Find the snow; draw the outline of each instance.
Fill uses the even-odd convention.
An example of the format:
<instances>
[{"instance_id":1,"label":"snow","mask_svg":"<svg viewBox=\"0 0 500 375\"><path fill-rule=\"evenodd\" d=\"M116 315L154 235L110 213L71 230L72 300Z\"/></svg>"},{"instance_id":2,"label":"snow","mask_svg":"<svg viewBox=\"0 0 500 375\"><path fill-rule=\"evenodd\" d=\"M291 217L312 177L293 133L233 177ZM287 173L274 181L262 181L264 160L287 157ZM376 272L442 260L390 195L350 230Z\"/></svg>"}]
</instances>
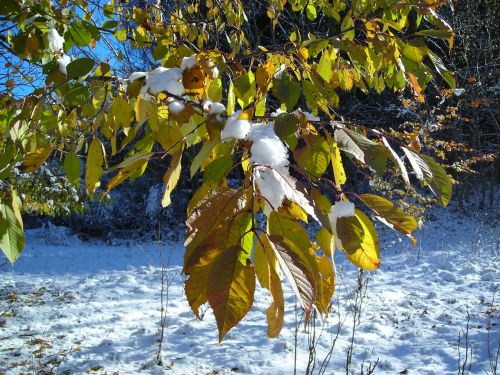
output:
<instances>
[{"instance_id":1,"label":"snow","mask_svg":"<svg viewBox=\"0 0 500 375\"><path fill-rule=\"evenodd\" d=\"M145 72L137 71L139 72L134 72L130 74L129 79L128 77L129 82L132 82L143 77L147 77L148 74Z\"/></svg>"},{"instance_id":2,"label":"snow","mask_svg":"<svg viewBox=\"0 0 500 375\"><path fill-rule=\"evenodd\" d=\"M227 119L224 128L221 133L221 141L233 139L241 140L246 138L251 126L249 121L245 119L239 119L240 114L241 116L242 111L237 111Z\"/></svg>"},{"instance_id":3,"label":"snow","mask_svg":"<svg viewBox=\"0 0 500 375\"><path fill-rule=\"evenodd\" d=\"M250 150L251 154L251 163L271 167L280 171L284 171L289 164L287 148L275 133L274 130L274 122L270 122L266 124L253 124L247 136L247 139L253 142Z\"/></svg>"},{"instance_id":4,"label":"snow","mask_svg":"<svg viewBox=\"0 0 500 375\"><path fill-rule=\"evenodd\" d=\"M287 112L279 108L277 109L273 112L271 113L271 117L277 117L281 114L285 113Z\"/></svg>"},{"instance_id":5,"label":"snow","mask_svg":"<svg viewBox=\"0 0 500 375\"><path fill-rule=\"evenodd\" d=\"M169 68L159 67L148 73L146 83L142 88L141 93L150 93L154 95L163 92L167 92L173 95L182 96L184 92L184 88L181 81L182 77L182 70L178 68Z\"/></svg>"},{"instance_id":6,"label":"snow","mask_svg":"<svg viewBox=\"0 0 500 375\"><path fill-rule=\"evenodd\" d=\"M303 193L297 190L297 182L289 173L288 149L274 132L274 121L262 124L252 124L251 128L246 137L247 140L252 141L250 152L251 155L250 160L254 167L254 171L255 181L264 200L264 211L267 215L273 210L278 209L286 198L297 203L311 216L316 220L318 220L313 207L305 197Z\"/></svg>"},{"instance_id":7,"label":"snow","mask_svg":"<svg viewBox=\"0 0 500 375\"><path fill-rule=\"evenodd\" d=\"M280 79L285 71L286 69L286 65L282 63L279 67L275 72L274 74L274 78Z\"/></svg>"},{"instance_id":8,"label":"snow","mask_svg":"<svg viewBox=\"0 0 500 375\"><path fill-rule=\"evenodd\" d=\"M355 216L355 206L353 203L341 200L335 203L331 208L329 214L329 218L332 224L334 224L338 218L345 217L350 217Z\"/></svg>"},{"instance_id":9,"label":"snow","mask_svg":"<svg viewBox=\"0 0 500 375\"><path fill-rule=\"evenodd\" d=\"M71 58L67 55L64 54L64 55L56 60L57 61L60 72L64 74L65 75L67 75L67 71L66 69L67 65L71 62Z\"/></svg>"},{"instance_id":10,"label":"snow","mask_svg":"<svg viewBox=\"0 0 500 375\"><path fill-rule=\"evenodd\" d=\"M212 77L213 79L217 79L219 76L219 69L215 66L214 66L211 71L212 73Z\"/></svg>"},{"instance_id":11,"label":"snow","mask_svg":"<svg viewBox=\"0 0 500 375\"><path fill-rule=\"evenodd\" d=\"M291 288L285 283L286 325L277 339L266 339L265 313L269 303L268 291L257 288L253 308L237 327L231 330L224 341L218 346L216 323L209 308L203 321L196 320L189 308L183 293L183 278L180 274L183 245L174 243L122 243L118 246L82 242L63 228L51 227L27 231L27 249L14 267L4 263L0 268L0 370L7 374L34 372L51 360L61 361L52 371L63 373L183 374L227 373L254 374L293 374L295 320L301 318ZM497 299L499 279L498 225L495 226L495 213L480 212L477 218L440 209L436 213L437 221L428 221L425 228L416 234L420 242L415 249L388 232L381 235L383 253L381 270L363 273L368 287L354 341L352 372L359 373L362 363L379 361L375 374L456 374L458 361L458 334L462 333L462 361L466 345L463 336L470 315L469 344L473 351L471 374L487 373L482 368L489 369L487 341L494 353L500 336L500 311ZM357 272L339 251L336 256L337 285L332 315L317 322L316 370L324 359L338 333L326 374L344 374L347 349L351 339ZM168 283L167 315L161 367L155 364L160 313L161 267L163 257ZM308 356L308 335L299 321L297 335L297 374L305 373ZM42 346L37 340L44 340L49 345L37 353Z\"/></svg>"},{"instance_id":12,"label":"snow","mask_svg":"<svg viewBox=\"0 0 500 375\"><path fill-rule=\"evenodd\" d=\"M196 64L197 62L197 58L196 54L194 54L188 57L184 57L181 62L181 69L184 70L193 68Z\"/></svg>"},{"instance_id":13,"label":"snow","mask_svg":"<svg viewBox=\"0 0 500 375\"><path fill-rule=\"evenodd\" d=\"M169 112L173 114L174 115L178 115L184 110L185 106L185 104L184 103L180 101L175 100L170 102L168 108L169 108Z\"/></svg>"},{"instance_id":14,"label":"snow","mask_svg":"<svg viewBox=\"0 0 500 375\"><path fill-rule=\"evenodd\" d=\"M48 36L49 48L52 52L58 52L63 49L64 42L64 38L60 36L57 30L53 28L50 28L48 32Z\"/></svg>"},{"instance_id":15,"label":"snow","mask_svg":"<svg viewBox=\"0 0 500 375\"><path fill-rule=\"evenodd\" d=\"M304 115L307 120L308 121L312 122L316 122L320 121L320 118L317 116L315 116L311 113L307 111L304 111L299 108L296 111L292 112L293 114L300 115L300 114Z\"/></svg>"},{"instance_id":16,"label":"snow","mask_svg":"<svg viewBox=\"0 0 500 375\"><path fill-rule=\"evenodd\" d=\"M202 106L204 111L211 115L219 115L225 112L226 108L222 103L216 102L211 101L213 100L207 99L203 101Z\"/></svg>"}]
</instances>

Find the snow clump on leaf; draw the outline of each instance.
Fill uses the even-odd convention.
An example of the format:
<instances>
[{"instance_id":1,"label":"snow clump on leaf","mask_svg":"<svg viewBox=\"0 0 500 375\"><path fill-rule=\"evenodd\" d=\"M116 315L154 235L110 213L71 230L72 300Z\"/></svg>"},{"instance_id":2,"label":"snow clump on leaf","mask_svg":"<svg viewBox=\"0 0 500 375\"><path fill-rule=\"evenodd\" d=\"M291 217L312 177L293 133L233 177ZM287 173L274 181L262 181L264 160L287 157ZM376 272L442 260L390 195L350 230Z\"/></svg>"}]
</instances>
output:
<instances>
[{"instance_id":1,"label":"snow clump on leaf","mask_svg":"<svg viewBox=\"0 0 500 375\"><path fill-rule=\"evenodd\" d=\"M142 72L138 71L139 72L134 72L131 74L130 75L128 79L131 83L132 82L138 79L143 77L147 77L147 73L146 72Z\"/></svg>"},{"instance_id":2,"label":"snow clump on leaf","mask_svg":"<svg viewBox=\"0 0 500 375\"><path fill-rule=\"evenodd\" d=\"M302 192L297 189L297 182L289 173L289 168L288 151L286 147L276 134L274 130L274 121L267 124L253 124L246 138L248 140L252 141L252 145L250 149L251 156L250 160L255 165L254 170L255 181L263 198L265 199L264 212L268 215L272 209L276 210L283 204L283 200L286 198L297 203L310 215L315 219L318 220L313 208Z\"/></svg>"},{"instance_id":3,"label":"snow clump on leaf","mask_svg":"<svg viewBox=\"0 0 500 375\"><path fill-rule=\"evenodd\" d=\"M147 75L146 83L142 89L140 93L150 93L154 95L162 92L166 92L176 96L182 96L184 92L184 87L181 81L182 77L182 70L179 68L170 68L158 67Z\"/></svg>"},{"instance_id":4,"label":"snow clump on leaf","mask_svg":"<svg viewBox=\"0 0 500 375\"><path fill-rule=\"evenodd\" d=\"M202 103L203 109L204 111L211 115L218 115L223 113L226 111L226 107L221 103L217 102L214 102L209 99L207 99Z\"/></svg>"},{"instance_id":5,"label":"snow clump on leaf","mask_svg":"<svg viewBox=\"0 0 500 375\"><path fill-rule=\"evenodd\" d=\"M190 69L194 67L196 64L197 63L196 54L194 54L188 57L185 57L182 59L181 66L180 66L182 70Z\"/></svg>"},{"instance_id":6,"label":"snow clump on leaf","mask_svg":"<svg viewBox=\"0 0 500 375\"><path fill-rule=\"evenodd\" d=\"M274 123L266 124L253 124L246 138L253 142L250 150L252 163L266 166L283 171L289 172L286 168L289 164L287 149L275 133L274 128Z\"/></svg>"},{"instance_id":7,"label":"snow clump on leaf","mask_svg":"<svg viewBox=\"0 0 500 375\"><path fill-rule=\"evenodd\" d=\"M66 69L67 65L71 62L71 58L67 55L62 55L57 61L59 69L59 71L65 75L67 75L67 71Z\"/></svg>"},{"instance_id":8,"label":"snow clump on leaf","mask_svg":"<svg viewBox=\"0 0 500 375\"><path fill-rule=\"evenodd\" d=\"M64 38L59 35L58 31L54 28L50 28L48 32L48 37L49 49L54 52L57 52L63 49L64 42Z\"/></svg>"},{"instance_id":9,"label":"snow clump on leaf","mask_svg":"<svg viewBox=\"0 0 500 375\"><path fill-rule=\"evenodd\" d=\"M180 101L175 100L171 102L170 101L168 108L169 108L169 112L173 114L174 115L178 115L185 109L185 105L184 103Z\"/></svg>"},{"instance_id":10,"label":"snow clump on leaf","mask_svg":"<svg viewBox=\"0 0 500 375\"><path fill-rule=\"evenodd\" d=\"M245 119L238 119L242 112L241 111L237 111L226 120L225 126L221 133L221 140L235 139L240 140L244 140L250 130L251 125L249 121Z\"/></svg>"}]
</instances>

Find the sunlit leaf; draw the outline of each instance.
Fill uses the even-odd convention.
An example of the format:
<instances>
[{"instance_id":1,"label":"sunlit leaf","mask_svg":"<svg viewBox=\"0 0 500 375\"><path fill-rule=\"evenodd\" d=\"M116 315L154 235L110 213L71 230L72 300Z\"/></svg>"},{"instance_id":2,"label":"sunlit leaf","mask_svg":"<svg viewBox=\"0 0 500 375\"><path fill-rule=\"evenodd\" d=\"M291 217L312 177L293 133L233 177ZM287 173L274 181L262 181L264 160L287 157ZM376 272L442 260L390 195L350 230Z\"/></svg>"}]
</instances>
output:
<instances>
[{"instance_id":1,"label":"sunlit leaf","mask_svg":"<svg viewBox=\"0 0 500 375\"><path fill-rule=\"evenodd\" d=\"M7 258L12 264L18 259L25 245L25 236L23 230L22 222L20 222L12 208L4 204L0 203L0 247Z\"/></svg>"},{"instance_id":2,"label":"sunlit leaf","mask_svg":"<svg viewBox=\"0 0 500 375\"><path fill-rule=\"evenodd\" d=\"M417 221L412 217L405 214L402 210L386 199L372 194L362 194L358 196L368 207L374 211L378 219L391 228L400 232L407 236L415 246L416 240L411 234L418 228Z\"/></svg>"}]
</instances>

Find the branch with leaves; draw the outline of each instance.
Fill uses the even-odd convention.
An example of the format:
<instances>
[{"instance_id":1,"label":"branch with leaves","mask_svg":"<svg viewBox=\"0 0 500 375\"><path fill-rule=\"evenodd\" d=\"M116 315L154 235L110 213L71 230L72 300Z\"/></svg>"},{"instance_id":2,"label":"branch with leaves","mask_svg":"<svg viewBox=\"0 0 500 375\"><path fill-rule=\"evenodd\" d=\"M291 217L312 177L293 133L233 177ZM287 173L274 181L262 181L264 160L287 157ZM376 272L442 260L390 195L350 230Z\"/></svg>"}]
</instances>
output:
<instances>
[{"instance_id":1,"label":"branch with leaves","mask_svg":"<svg viewBox=\"0 0 500 375\"><path fill-rule=\"evenodd\" d=\"M16 26L3 31L9 52L41 69L46 82L20 101L13 99L14 86L2 94L0 113L1 147L0 180L11 181L17 172L32 173L55 154L64 155L63 165L69 184L84 189L91 198L105 194L126 180L139 178L152 160L168 158L171 162L164 175L165 191L161 205L168 206L181 174L183 154L194 147L198 150L189 167L191 177L203 173L203 183L189 202L183 271L188 277L184 290L194 314L201 319L199 308L207 302L212 308L219 328L219 340L245 316L253 304L256 281L271 294L272 301L267 312L268 336L276 337L282 328L285 311L281 275L286 275L308 320L314 308L321 316L329 313L335 286L334 253L337 248L356 266L370 271L381 266L379 242L373 221L359 208L363 208L386 225L408 237L414 245L417 221L384 197L344 190L349 178L343 165L347 159L364 173L374 173L382 179L389 169L399 175L403 187L416 182L429 187L443 207L451 199L452 183L445 170L414 141L390 137L381 130L340 120L336 113L341 93L355 89L365 92L406 92L423 102L425 87L436 73L453 88L455 79L427 43L428 38L444 39L452 44L453 33L435 12L443 2L387 1L364 2L264 1L268 26L275 34L273 49L249 43L247 33L257 28L248 25L248 4L239 0L231 2L196 1L166 10L158 7L130 8L112 1L104 6L81 0L70 1L64 10L59 4L26 0L1 4L0 15ZM23 249L22 201L15 189L3 189L0 199L0 248L13 264ZM123 45L145 51L159 64L154 70L133 72L124 78L119 69ZM286 36L275 30L285 16L287 25L304 12L310 32L303 33L295 26ZM245 177L239 186L228 187L228 178L236 171ZM304 227L313 218L320 228L312 240ZM329 26L325 32L314 29L318 16ZM105 46L109 48L110 57L96 57ZM206 30L226 36L226 43ZM125 21L136 29L120 27ZM196 17L207 22L190 22ZM106 174L107 186L100 186Z\"/></svg>"}]
</instances>

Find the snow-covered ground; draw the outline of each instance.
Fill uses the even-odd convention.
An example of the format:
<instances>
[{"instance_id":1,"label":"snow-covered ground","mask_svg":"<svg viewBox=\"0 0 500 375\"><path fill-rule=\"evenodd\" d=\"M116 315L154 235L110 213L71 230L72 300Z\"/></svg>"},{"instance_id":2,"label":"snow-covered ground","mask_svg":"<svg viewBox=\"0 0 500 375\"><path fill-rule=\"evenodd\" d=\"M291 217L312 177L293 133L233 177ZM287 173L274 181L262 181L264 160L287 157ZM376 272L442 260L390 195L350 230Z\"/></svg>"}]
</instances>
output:
<instances>
[{"instance_id":1,"label":"snow-covered ground","mask_svg":"<svg viewBox=\"0 0 500 375\"><path fill-rule=\"evenodd\" d=\"M253 308L244 320L218 346L216 325L209 309L203 321L197 321L190 310L183 294L183 278L180 274L183 244L150 243L114 246L82 242L62 228L49 227L29 231L27 248L15 267L5 264L0 267L0 374L52 371L56 373L137 374L216 374L226 373L259 374L292 374L295 365L299 374L305 372L309 359L308 340L312 338L294 321L300 318L291 289L286 288L286 325L278 339L266 339L265 311L268 306L267 291L258 290ZM459 362L464 363L467 349L467 364L472 363L470 374L492 374L490 359L494 360L500 337L499 280L499 228L495 211L470 217L439 209L437 221L427 223L417 235L419 242L416 248L388 233L381 235L383 247L381 270L364 274L363 282L367 287L354 339L351 371L357 375L377 361L376 374L457 374ZM338 253L337 258L337 285L333 315L316 325L316 363L313 373L344 374L352 332L357 271ZM160 313L161 269L162 260L167 267L168 303L161 366L155 364ZM333 343L334 347L327 368L320 368Z\"/></svg>"}]
</instances>

